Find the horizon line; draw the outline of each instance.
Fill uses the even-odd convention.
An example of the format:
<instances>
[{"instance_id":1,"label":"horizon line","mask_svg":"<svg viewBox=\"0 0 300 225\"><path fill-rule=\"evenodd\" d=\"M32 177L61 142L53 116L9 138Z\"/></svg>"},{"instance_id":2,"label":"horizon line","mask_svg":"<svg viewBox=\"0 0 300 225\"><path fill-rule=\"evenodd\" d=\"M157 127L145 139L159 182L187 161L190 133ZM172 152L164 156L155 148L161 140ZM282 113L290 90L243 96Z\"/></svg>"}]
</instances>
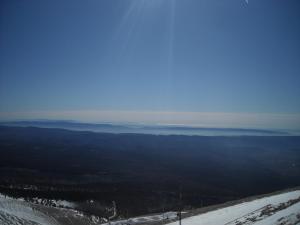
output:
<instances>
[{"instance_id":1,"label":"horizon line","mask_svg":"<svg viewBox=\"0 0 300 225\"><path fill-rule=\"evenodd\" d=\"M262 129L300 129L300 113L256 113L234 112L195 112L173 111L152 111L106 110L60 110L54 111L46 110L42 111L30 111L0 112L0 121L25 120L65 120L81 122L104 123L117 123L152 124L177 125L197 127L214 127L221 128L219 127Z\"/></svg>"}]
</instances>

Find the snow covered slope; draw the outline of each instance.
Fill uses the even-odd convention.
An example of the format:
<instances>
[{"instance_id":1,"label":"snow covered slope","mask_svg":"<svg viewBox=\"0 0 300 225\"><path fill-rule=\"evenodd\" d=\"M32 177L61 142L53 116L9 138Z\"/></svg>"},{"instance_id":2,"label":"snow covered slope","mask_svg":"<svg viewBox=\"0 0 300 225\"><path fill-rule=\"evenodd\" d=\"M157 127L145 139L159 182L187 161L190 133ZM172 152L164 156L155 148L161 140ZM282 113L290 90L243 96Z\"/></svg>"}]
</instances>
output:
<instances>
[{"instance_id":1,"label":"snow covered slope","mask_svg":"<svg viewBox=\"0 0 300 225\"><path fill-rule=\"evenodd\" d=\"M182 225L248 225L252 224L257 225L300 225L300 191L298 190L262 198L228 207L216 210L202 214L183 219L182 221ZM169 223L169 225L178 225L178 222L172 222L174 223Z\"/></svg>"},{"instance_id":2,"label":"snow covered slope","mask_svg":"<svg viewBox=\"0 0 300 225\"><path fill-rule=\"evenodd\" d=\"M140 225L156 224L156 223L171 219L176 219L177 215L177 212L164 212L166 213L152 215L148 215L137 217L122 220L114 221L113 221L109 223L101 224L104 225Z\"/></svg>"},{"instance_id":3,"label":"snow covered slope","mask_svg":"<svg viewBox=\"0 0 300 225\"><path fill-rule=\"evenodd\" d=\"M2 196L0 196L0 224L6 225L17 224L39 225L56 225L57 223L54 218L51 217L41 212L34 210L35 209L29 206L31 205L23 201L14 200L14 199L5 198Z\"/></svg>"},{"instance_id":4,"label":"snow covered slope","mask_svg":"<svg viewBox=\"0 0 300 225\"><path fill-rule=\"evenodd\" d=\"M296 190L270 196L249 201L219 209L183 219L182 225L270 225L300 225L300 190ZM17 224L40 225L97 225L101 224L101 219L97 217L84 215L76 210L70 209L65 209L39 205L6 197L0 194L0 225L7 225ZM144 216L111 222L111 225L138 224L148 225L166 222L176 218L176 212L170 212L168 213ZM178 221L170 223L168 225L178 225Z\"/></svg>"},{"instance_id":5,"label":"snow covered slope","mask_svg":"<svg viewBox=\"0 0 300 225\"><path fill-rule=\"evenodd\" d=\"M8 197L6 197L0 194L0 225L97 225L101 223L100 219L95 216L89 216L85 215L78 211L71 209L66 209L47 206L40 205L25 201L21 199L15 199ZM68 204L66 205L71 205L67 202L62 202Z\"/></svg>"}]
</instances>

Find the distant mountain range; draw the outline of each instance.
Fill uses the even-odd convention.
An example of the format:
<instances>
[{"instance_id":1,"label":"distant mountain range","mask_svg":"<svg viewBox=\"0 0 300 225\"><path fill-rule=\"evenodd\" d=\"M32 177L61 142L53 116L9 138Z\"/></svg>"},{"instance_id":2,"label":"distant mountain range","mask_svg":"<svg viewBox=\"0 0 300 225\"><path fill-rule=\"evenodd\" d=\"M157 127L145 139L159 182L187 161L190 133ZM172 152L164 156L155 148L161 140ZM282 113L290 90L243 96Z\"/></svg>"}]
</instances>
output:
<instances>
[{"instance_id":1,"label":"distant mountain range","mask_svg":"<svg viewBox=\"0 0 300 225\"><path fill-rule=\"evenodd\" d=\"M62 120L33 120L31 121L17 121L1 122L0 125L13 126L31 127L52 128L57 128L80 131L89 131L105 133L132 133L143 134L166 135L192 135L215 136L282 136L293 135L295 134L287 131L264 129L236 128L220 128L198 127L175 125L151 125L129 124L100 123L83 123L74 121Z\"/></svg>"}]
</instances>

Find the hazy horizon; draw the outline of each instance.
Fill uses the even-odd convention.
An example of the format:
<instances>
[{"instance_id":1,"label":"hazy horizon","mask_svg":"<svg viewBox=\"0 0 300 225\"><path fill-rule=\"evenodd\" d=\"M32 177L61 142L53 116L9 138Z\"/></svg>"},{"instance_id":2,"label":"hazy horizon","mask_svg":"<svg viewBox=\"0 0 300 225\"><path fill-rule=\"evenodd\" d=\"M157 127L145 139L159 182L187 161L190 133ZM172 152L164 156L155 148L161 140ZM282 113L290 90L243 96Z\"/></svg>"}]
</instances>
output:
<instances>
[{"instance_id":1,"label":"hazy horizon","mask_svg":"<svg viewBox=\"0 0 300 225\"><path fill-rule=\"evenodd\" d=\"M299 130L300 118L297 114L257 114L227 113L181 112L158 112L120 111L102 111L92 110L90 111L42 112L12 113L0 113L1 117L0 121L4 122L13 121L63 121L70 121L84 123L90 123L95 124L99 123L124 124L157 125L193 127L206 128L230 128L253 129L290 130ZM22 115L23 117L18 117L18 115Z\"/></svg>"}]
</instances>

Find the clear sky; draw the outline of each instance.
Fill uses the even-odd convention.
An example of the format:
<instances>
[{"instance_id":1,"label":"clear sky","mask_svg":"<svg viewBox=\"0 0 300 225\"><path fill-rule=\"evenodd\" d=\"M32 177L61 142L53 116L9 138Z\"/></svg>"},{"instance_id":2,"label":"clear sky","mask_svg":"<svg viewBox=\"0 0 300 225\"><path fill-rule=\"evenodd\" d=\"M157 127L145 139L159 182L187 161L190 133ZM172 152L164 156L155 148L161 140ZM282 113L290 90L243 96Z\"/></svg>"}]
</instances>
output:
<instances>
[{"instance_id":1,"label":"clear sky","mask_svg":"<svg viewBox=\"0 0 300 225\"><path fill-rule=\"evenodd\" d=\"M215 113L212 115L264 115L258 121L268 117L282 115L290 120L288 125L283 119L277 127L300 127L300 0L251 0L247 2L242 0L46 0L0 0L0 119L45 118L73 118L69 112L81 113L78 119L89 120L91 115L84 112L112 112L117 113L132 112L135 118L137 111L148 115L138 122L151 121L151 112L155 112L155 122L159 122L159 113L185 113L185 119L190 118L191 113ZM93 119L98 121L111 119L100 114ZM184 119L174 120L170 119L170 123L184 123ZM256 126L246 121L243 126ZM235 124L226 123L221 126L234 126ZM132 120L127 116L119 121Z\"/></svg>"}]
</instances>

